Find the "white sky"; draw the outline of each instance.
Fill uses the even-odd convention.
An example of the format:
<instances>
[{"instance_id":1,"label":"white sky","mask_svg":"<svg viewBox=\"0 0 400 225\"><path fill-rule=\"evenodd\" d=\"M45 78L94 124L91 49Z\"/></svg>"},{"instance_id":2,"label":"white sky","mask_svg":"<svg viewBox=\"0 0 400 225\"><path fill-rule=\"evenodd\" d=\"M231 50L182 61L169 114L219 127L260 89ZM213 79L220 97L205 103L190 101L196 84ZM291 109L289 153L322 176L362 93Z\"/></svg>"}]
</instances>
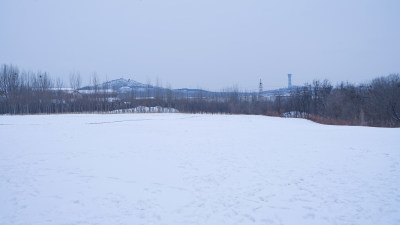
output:
<instances>
[{"instance_id":1,"label":"white sky","mask_svg":"<svg viewBox=\"0 0 400 225\"><path fill-rule=\"evenodd\" d=\"M120 78L130 78L144 83L158 79L164 85L171 84L173 88L190 87L217 90L234 85L247 90L256 90L261 77L266 89L286 87L288 72L293 74L293 84L301 84L314 79L328 79L335 83L340 81L363 82L378 76L400 72L400 0L304 0L240 0L108 0L0 0L0 63L15 64L22 69L48 71L52 77L63 77L67 84L69 73L80 70L84 83L88 83L92 73L96 72L102 81Z\"/></svg>"}]
</instances>

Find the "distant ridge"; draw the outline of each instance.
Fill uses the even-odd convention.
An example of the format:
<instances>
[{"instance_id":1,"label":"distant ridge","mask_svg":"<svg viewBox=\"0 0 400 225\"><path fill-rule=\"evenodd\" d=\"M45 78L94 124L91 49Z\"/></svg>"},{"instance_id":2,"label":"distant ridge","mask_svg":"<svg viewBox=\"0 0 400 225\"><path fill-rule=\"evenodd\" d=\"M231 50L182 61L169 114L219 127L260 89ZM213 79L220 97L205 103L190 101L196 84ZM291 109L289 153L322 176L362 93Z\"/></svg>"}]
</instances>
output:
<instances>
[{"instance_id":1,"label":"distant ridge","mask_svg":"<svg viewBox=\"0 0 400 225\"><path fill-rule=\"evenodd\" d=\"M108 81L97 85L97 89L103 90L104 89L111 89L119 93L126 93L132 90L140 91L144 91L147 89L155 90L154 89L162 90L166 90L166 88L155 86L148 84L144 84L140 82L130 79L119 78L114 80ZM178 93L189 95L195 95L201 93L207 95L222 93L217 91L209 91L201 89L178 88L180 89L172 89L173 92ZM266 90L260 93L263 96L287 95L289 95L290 91L299 87L293 85L292 88L283 88L271 90ZM96 86L86 86L79 89L80 90L93 90ZM256 91L252 92L241 93L241 95L247 95L260 94Z\"/></svg>"},{"instance_id":2,"label":"distant ridge","mask_svg":"<svg viewBox=\"0 0 400 225\"><path fill-rule=\"evenodd\" d=\"M119 78L119 79L108 81L98 85L97 86L98 89L112 89L116 90L123 89L133 89L150 87L153 88L153 86L152 85L148 85L138 82L134 80L130 79ZM80 90L89 90L94 89L94 86L87 86L80 88Z\"/></svg>"}]
</instances>

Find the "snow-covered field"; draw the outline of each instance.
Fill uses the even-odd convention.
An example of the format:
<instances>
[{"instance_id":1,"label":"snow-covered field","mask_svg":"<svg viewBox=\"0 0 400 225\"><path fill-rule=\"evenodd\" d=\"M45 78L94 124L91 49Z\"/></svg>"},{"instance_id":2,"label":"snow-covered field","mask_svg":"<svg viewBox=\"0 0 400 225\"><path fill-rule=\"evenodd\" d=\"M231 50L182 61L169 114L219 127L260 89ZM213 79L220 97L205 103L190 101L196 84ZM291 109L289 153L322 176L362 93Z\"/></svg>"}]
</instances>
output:
<instances>
[{"instance_id":1,"label":"snow-covered field","mask_svg":"<svg viewBox=\"0 0 400 225\"><path fill-rule=\"evenodd\" d=\"M0 225L27 224L31 225L62 224L101 224L114 225L121 224L188 225L192 224L211 225L236 224L313 224L317 225L332 224L388 225L400 223L400 129L334 126L321 125L305 120L250 116L168 114L106 114L70 115L0 116Z\"/></svg>"}]
</instances>

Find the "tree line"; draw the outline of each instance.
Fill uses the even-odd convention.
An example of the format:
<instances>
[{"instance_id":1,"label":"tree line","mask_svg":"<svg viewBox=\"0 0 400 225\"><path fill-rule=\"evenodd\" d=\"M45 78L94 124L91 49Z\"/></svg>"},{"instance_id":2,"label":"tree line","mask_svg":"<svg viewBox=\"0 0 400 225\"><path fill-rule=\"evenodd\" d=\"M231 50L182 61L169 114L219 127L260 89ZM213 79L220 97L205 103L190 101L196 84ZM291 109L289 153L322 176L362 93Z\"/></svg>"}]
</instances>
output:
<instances>
[{"instance_id":1,"label":"tree line","mask_svg":"<svg viewBox=\"0 0 400 225\"><path fill-rule=\"evenodd\" d=\"M361 125L392 127L398 127L400 124L400 78L398 74L393 74L388 76L376 78L368 83L356 85L343 82L333 87L327 80L323 81L315 81L311 84L307 84L301 87L291 91L290 97L286 104L286 111L291 111L298 112L298 115L307 118L323 123L334 124Z\"/></svg>"},{"instance_id":2,"label":"tree line","mask_svg":"<svg viewBox=\"0 0 400 225\"><path fill-rule=\"evenodd\" d=\"M108 112L120 109L127 109L142 106L152 107L157 106L176 108L181 112L192 113L218 113L263 115L307 118L317 122L328 124L359 125L391 127L400 127L400 78L397 74L376 78L369 82L357 85L343 82L334 86L327 80L316 80L299 87L293 87L288 92L265 96L261 93L242 92L235 88L219 92L208 92L200 91L191 94L166 88L162 88L148 84L145 90L137 90L133 89L128 92L122 93L111 91L106 82L101 84L95 73L90 80L91 90L85 91L80 89L82 83L80 74L75 72L69 75L69 84L65 85L61 79L53 79L45 72L21 72L17 66L3 64L0 68L0 114L78 113L85 112Z\"/></svg>"}]
</instances>

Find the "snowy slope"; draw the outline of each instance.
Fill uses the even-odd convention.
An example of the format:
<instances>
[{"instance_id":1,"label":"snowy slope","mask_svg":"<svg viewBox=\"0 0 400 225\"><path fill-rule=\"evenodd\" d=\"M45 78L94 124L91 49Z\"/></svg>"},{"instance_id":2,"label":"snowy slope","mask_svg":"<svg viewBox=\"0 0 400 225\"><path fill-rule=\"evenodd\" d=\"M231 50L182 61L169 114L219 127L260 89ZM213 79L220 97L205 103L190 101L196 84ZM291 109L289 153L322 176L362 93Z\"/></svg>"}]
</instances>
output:
<instances>
[{"instance_id":1,"label":"snowy slope","mask_svg":"<svg viewBox=\"0 0 400 225\"><path fill-rule=\"evenodd\" d=\"M0 116L0 224L156 224L186 225L191 224L314 224L318 225L331 224L400 224L400 150L399 145L400 129L333 126L320 125L301 119L288 119L259 116L199 115L177 114L126 114L92 115Z\"/></svg>"},{"instance_id":2,"label":"snowy slope","mask_svg":"<svg viewBox=\"0 0 400 225\"><path fill-rule=\"evenodd\" d=\"M131 79L130 79L118 78L120 79L113 80L103 83L99 85L98 86L99 89L105 88L110 89L117 90L132 89L130 88L139 89L143 89L147 87L152 88L153 88L153 86L144 84ZM81 90L89 90L94 89L95 86L84 86L86 87L82 87Z\"/></svg>"}]
</instances>

